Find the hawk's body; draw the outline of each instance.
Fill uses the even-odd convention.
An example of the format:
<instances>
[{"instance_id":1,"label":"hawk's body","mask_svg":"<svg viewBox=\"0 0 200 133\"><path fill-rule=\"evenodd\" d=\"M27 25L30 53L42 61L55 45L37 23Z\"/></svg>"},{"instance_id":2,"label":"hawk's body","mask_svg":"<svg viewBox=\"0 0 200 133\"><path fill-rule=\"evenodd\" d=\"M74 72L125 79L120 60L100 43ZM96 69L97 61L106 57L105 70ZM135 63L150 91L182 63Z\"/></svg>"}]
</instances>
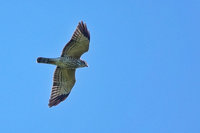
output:
<instances>
[{"instance_id":1,"label":"hawk's body","mask_svg":"<svg viewBox=\"0 0 200 133\"><path fill-rule=\"evenodd\" d=\"M78 59L68 56L63 56L65 57L51 58L47 58L39 57L37 60L38 63L44 63L56 65L60 67L66 68L69 69L75 69L81 67L85 67L84 61L80 60L82 59Z\"/></svg>"},{"instance_id":2,"label":"hawk's body","mask_svg":"<svg viewBox=\"0 0 200 133\"><path fill-rule=\"evenodd\" d=\"M51 95L49 102L49 107L55 106L56 105L67 98L69 94L75 83L75 72L76 68L85 67L87 67L87 63L84 61L80 59L81 55L86 52L87 52L89 48L90 34L88 30L87 29L87 25L82 22L80 22L75 31L71 39L64 48L62 52L61 57L55 58L47 58L39 57L37 60L38 63L44 63L57 65L57 67L54 73L53 81L53 85Z\"/></svg>"}]
</instances>

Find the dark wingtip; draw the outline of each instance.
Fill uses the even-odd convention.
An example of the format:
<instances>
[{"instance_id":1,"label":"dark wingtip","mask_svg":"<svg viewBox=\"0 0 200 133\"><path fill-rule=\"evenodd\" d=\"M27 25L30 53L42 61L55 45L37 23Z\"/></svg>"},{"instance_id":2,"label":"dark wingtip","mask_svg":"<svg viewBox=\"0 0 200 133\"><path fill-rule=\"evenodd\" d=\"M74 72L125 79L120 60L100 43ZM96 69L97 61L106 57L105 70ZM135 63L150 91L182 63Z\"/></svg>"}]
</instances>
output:
<instances>
[{"instance_id":1,"label":"dark wingtip","mask_svg":"<svg viewBox=\"0 0 200 133\"><path fill-rule=\"evenodd\" d=\"M68 96L70 94L65 94L67 95L62 95L58 96L53 99L51 99L49 100L49 104L48 105L50 109L52 106L56 106L57 105L61 102L65 100Z\"/></svg>"},{"instance_id":2,"label":"dark wingtip","mask_svg":"<svg viewBox=\"0 0 200 133\"><path fill-rule=\"evenodd\" d=\"M81 32L84 36L88 38L89 41L90 39L90 32L88 31L86 23L85 24L82 20L81 23L80 21L78 27Z\"/></svg>"}]
</instances>

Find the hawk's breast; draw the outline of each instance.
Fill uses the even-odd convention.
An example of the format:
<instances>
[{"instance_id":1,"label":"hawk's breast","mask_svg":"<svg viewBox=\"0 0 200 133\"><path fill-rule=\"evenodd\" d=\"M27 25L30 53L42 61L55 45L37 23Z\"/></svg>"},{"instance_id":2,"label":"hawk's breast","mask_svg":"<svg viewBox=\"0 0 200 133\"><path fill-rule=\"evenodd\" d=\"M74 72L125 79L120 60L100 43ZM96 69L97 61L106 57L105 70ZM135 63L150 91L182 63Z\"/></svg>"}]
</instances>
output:
<instances>
[{"instance_id":1,"label":"hawk's breast","mask_svg":"<svg viewBox=\"0 0 200 133\"><path fill-rule=\"evenodd\" d=\"M81 62L80 59L78 59L68 56L63 56L65 57L60 57L59 63L58 66L63 67L70 69L75 69L79 67L80 67L81 63L80 65Z\"/></svg>"}]
</instances>

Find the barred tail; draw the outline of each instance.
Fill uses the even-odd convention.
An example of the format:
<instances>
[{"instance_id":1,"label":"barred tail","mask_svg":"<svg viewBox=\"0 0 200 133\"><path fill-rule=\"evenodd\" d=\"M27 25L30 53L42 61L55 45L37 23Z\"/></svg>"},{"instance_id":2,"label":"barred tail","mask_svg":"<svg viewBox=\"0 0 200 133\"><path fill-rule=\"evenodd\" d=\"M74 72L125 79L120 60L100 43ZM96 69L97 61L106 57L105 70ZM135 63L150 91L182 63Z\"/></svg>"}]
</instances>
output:
<instances>
[{"instance_id":1,"label":"barred tail","mask_svg":"<svg viewBox=\"0 0 200 133\"><path fill-rule=\"evenodd\" d=\"M51 64L55 64L56 63L54 59L48 58L38 57L37 60L38 63L42 63Z\"/></svg>"}]
</instances>

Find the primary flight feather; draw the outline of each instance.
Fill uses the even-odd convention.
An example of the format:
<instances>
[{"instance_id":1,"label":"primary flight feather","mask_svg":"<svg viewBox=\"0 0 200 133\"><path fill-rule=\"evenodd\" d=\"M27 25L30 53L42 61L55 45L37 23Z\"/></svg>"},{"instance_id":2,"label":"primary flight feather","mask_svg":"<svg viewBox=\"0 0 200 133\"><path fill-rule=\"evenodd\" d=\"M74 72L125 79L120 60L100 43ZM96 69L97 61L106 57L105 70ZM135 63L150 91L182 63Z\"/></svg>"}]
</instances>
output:
<instances>
[{"instance_id":1,"label":"primary flight feather","mask_svg":"<svg viewBox=\"0 0 200 133\"><path fill-rule=\"evenodd\" d=\"M55 71L54 74L53 81L53 85L50 98L49 101L49 107L55 106L66 99L70 93L74 85L76 80L75 77L75 72L77 68L86 67L88 67L87 63L84 61L80 59L81 55L88 51L89 50L90 34L87 28L86 24L81 21L78 25L69 42L67 43L62 52L61 57L55 58L45 58L41 57L37 58L37 62L40 63L52 64L57 66Z\"/></svg>"}]
</instances>

